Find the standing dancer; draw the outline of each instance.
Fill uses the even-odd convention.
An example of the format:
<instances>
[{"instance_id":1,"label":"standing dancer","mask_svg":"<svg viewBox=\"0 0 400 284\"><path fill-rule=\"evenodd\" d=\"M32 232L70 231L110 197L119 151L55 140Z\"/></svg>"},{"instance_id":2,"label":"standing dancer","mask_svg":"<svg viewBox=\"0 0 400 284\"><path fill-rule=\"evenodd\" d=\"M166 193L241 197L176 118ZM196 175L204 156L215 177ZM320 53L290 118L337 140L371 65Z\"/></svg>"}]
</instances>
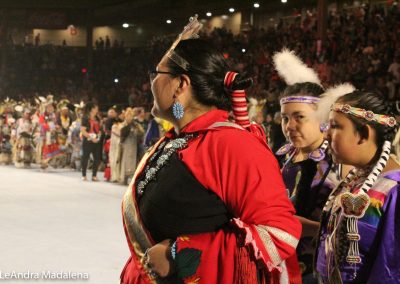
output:
<instances>
[{"instance_id":1,"label":"standing dancer","mask_svg":"<svg viewBox=\"0 0 400 284\"><path fill-rule=\"evenodd\" d=\"M82 143L82 156L81 160L82 174L82 180L86 182L87 178L86 175L88 163L91 153L93 158L92 173L92 181L98 181L97 174L98 167L100 162L100 150L99 150L102 146L99 142L101 137L100 124L97 116L98 110L98 106L92 102L88 102L85 106L85 113L82 119L81 125Z\"/></svg>"},{"instance_id":2,"label":"standing dancer","mask_svg":"<svg viewBox=\"0 0 400 284\"><path fill-rule=\"evenodd\" d=\"M355 167L331 194L324 208L316 257L316 269L323 283L400 283L400 267L399 263L400 255L400 215L398 198L400 177L400 166L391 154L391 142L396 135L397 124L390 107L384 99L375 93L355 91L339 98L333 105L324 103L332 106L329 116L330 129L327 136L335 162L349 164Z\"/></svg>"},{"instance_id":3,"label":"standing dancer","mask_svg":"<svg viewBox=\"0 0 400 284\"><path fill-rule=\"evenodd\" d=\"M324 139L326 129L325 124L321 124L320 118L317 114L317 103L324 92L317 74L303 63L293 52L285 49L273 56L275 66L279 74L288 85L284 91L281 98L282 130L290 142L277 151L277 155L285 156L284 164L282 168L282 174L289 195L296 209L296 213L303 225L302 237L297 248L297 253L304 283L317 283L317 279L313 275L313 254L315 250L315 238L317 237L322 209L330 193L338 182L332 172L333 164L331 157L327 150L329 142ZM343 94L354 89L349 85L343 85L327 91Z\"/></svg>"},{"instance_id":4,"label":"standing dancer","mask_svg":"<svg viewBox=\"0 0 400 284\"><path fill-rule=\"evenodd\" d=\"M195 16L154 70L149 72L154 98L153 114L171 122L174 127L144 156L124 197L122 206L124 227L131 255L121 275L121 282L125 284L136 283L205 283L209 284L256 283L279 283L284 280L288 283L301 283L297 268L284 260L294 255L301 229L299 221L294 217L293 207L286 195L278 164L262 137L254 135L237 124L228 121L228 112L233 104L246 102L243 89L249 86L251 80L242 78L229 70L224 57L208 42L191 38L198 32L200 25ZM242 122L249 119L240 115ZM246 122L248 129L253 128Z\"/></svg>"}]
</instances>

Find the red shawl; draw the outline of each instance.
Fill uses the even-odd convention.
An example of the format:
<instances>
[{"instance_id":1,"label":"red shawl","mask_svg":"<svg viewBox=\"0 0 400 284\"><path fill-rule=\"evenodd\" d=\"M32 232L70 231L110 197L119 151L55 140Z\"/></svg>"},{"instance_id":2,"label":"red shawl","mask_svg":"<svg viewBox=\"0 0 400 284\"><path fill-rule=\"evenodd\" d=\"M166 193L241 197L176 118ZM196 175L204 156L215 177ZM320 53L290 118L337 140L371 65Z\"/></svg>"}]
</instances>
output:
<instances>
[{"instance_id":1,"label":"red shawl","mask_svg":"<svg viewBox=\"0 0 400 284\"><path fill-rule=\"evenodd\" d=\"M199 136L190 142L187 148L180 151L179 156L200 183L216 194L222 199L233 216L231 228L220 230L216 232L182 236L177 239L177 251L190 260L187 269L182 273L185 283L216 283L220 284L243 283L257 283L257 268L262 268L261 283L301 283L301 277L295 254L295 249L301 233L301 224L294 216L294 209L287 196L278 163L268 147L254 135L246 131L228 126L209 128L216 122L226 122L229 116L225 111L215 110L207 113L191 122L182 132L200 132ZM123 201L124 226L132 256L121 274L122 283L153 283L140 263L143 252L138 246L136 233L141 223L136 204L134 183L133 181ZM143 170L146 161L142 161L134 178ZM152 245L151 235L143 228L148 238L148 242ZM131 226L132 217L137 219L136 225ZM174 137L171 130L165 136L169 138ZM148 159L151 153L143 158Z\"/></svg>"}]
</instances>

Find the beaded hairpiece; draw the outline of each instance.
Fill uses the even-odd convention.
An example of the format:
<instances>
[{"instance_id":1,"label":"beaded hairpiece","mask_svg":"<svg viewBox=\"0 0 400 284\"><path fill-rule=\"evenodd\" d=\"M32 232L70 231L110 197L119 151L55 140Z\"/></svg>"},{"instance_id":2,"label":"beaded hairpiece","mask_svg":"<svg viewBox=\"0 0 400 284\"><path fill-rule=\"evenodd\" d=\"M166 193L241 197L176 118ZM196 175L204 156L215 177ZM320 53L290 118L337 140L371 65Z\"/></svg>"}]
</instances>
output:
<instances>
[{"instance_id":1,"label":"beaded hairpiece","mask_svg":"<svg viewBox=\"0 0 400 284\"><path fill-rule=\"evenodd\" d=\"M355 91L355 87L348 83L340 83L342 84L335 85L327 89L320 97L317 108L317 116L319 119L321 123L323 123L328 124L329 120L329 114L331 110L333 104L341 97L354 91Z\"/></svg>"},{"instance_id":2,"label":"beaded hairpiece","mask_svg":"<svg viewBox=\"0 0 400 284\"><path fill-rule=\"evenodd\" d=\"M361 108L353 107L347 104L339 104L337 103L332 106L332 110L340 112L347 114L350 114L356 117L364 119L368 121L373 121L386 126L393 127L397 124L396 120L394 117L386 115L376 114L374 112L367 110Z\"/></svg>"},{"instance_id":3,"label":"beaded hairpiece","mask_svg":"<svg viewBox=\"0 0 400 284\"><path fill-rule=\"evenodd\" d=\"M202 28L202 24L198 22L197 17L198 17L197 13L194 17L190 17L189 22L184 28L182 32L179 34L177 38L173 43L168 51L167 50L166 56L179 66L186 71L190 70L189 69L189 64L186 60L176 53L175 54L174 50L181 40L184 40L193 38L197 38L199 37L198 33L201 28Z\"/></svg>"},{"instance_id":4,"label":"beaded hairpiece","mask_svg":"<svg viewBox=\"0 0 400 284\"><path fill-rule=\"evenodd\" d=\"M225 76L224 81L224 85L231 96L232 107L233 115L235 119L235 122L244 128L250 127L250 121L247 106L246 95L245 90L232 90L231 87L234 80L238 73L230 71L228 71Z\"/></svg>"},{"instance_id":5,"label":"beaded hairpiece","mask_svg":"<svg viewBox=\"0 0 400 284\"><path fill-rule=\"evenodd\" d=\"M281 105L289 103L299 103L316 104L320 100L318 97L308 96L289 96L281 99L280 102Z\"/></svg>"}]
</instances>

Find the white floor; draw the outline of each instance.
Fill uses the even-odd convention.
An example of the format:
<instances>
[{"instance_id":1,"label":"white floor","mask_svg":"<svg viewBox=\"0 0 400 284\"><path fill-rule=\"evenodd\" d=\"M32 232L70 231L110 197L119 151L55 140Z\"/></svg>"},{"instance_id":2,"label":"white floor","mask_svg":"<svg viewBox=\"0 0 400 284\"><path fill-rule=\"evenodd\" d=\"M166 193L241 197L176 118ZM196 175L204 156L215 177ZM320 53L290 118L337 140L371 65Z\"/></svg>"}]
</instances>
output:
<instances>
[{"instance_id":1,"label":"white floor","mask_svg":"<svg viewBox=\"0 0 400 284\"><path fill-rule=\"evenodd\" d=\"M119 283L119 275L129 255L129 250L127 246L122 226L121 207L122 197L127 187L103 182L82 182L79 173L68 170L49 170L43 171L37 168L29 169L17 169L12 166L0 166L0 283L90 283L103 284ZM82 274L75 280L70 276L63 280L45 280L43 273L60 273L55 277L60 277L61 272L88 273L89 280L82 279ZM33 273L30 279L38 273L40 280L31 279L5 280L5 273L25 273L27 277L27 272Z\"/></svg>"}]
</instances>

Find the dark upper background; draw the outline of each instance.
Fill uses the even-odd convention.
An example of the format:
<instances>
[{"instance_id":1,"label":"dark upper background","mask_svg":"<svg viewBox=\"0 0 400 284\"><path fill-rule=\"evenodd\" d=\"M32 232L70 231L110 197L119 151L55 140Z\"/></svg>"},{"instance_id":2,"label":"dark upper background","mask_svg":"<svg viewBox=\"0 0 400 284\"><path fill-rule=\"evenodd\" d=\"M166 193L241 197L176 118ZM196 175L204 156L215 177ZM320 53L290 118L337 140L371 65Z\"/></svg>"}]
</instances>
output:
<instances>
[{"instance_id":1,"label":"dark upper background","mask_svg":"<svg viewBox=\"0 0 400 284\"><path fill-rule=\"evenodd\" d=\"M234 7L237 11L248 12L266 13L289 12L306 7L315 7L318 1L314 0L290 0L286 3L282 3L278 0L251 1L247 0L33 0L0 0L0 7L2 14L1 20L6 20L14 26L22 26L32 28L63 28L72 23L76 25L82 25L88 23L88 15L92 16L91 21L94 26L121 24L127 21L140 25L153 25L165 22L166 17L174 19L171 29L181 29L182 23L186 21L189 16L195 13L203 16L208 10L212 11L215 15L228 13L227 8ZM329 3L350 3L353 1L333 1L325 0ZM260 3L260 8L256 10L252 7L254 2ZM39 15L47 19L41 23Z\"/></svg>"}]
</instances>

